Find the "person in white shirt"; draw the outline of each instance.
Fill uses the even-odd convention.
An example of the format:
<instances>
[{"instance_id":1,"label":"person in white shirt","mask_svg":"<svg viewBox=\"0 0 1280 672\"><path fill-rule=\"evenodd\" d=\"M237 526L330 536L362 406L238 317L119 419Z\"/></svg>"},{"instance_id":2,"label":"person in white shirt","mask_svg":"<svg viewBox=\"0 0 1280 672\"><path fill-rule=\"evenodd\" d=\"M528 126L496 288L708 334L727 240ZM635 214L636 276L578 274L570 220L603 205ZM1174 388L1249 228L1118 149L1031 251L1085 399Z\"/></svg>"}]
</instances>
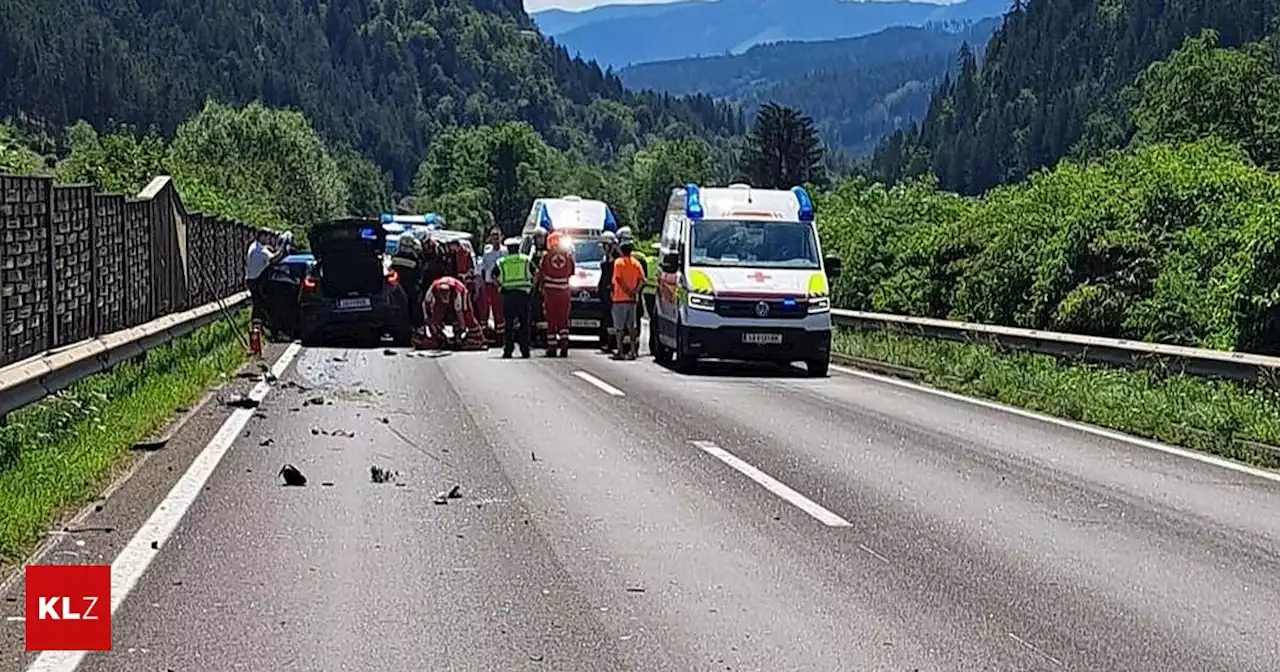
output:
<instances>
[{"instance_id":1,"label":"person in white shirt","mask_svg":"<svg viewBox=\"0 0 1280 672\"><path fill-rule=\"evenodd\" d=\"M245 282L251 296L252 313L251 318L254 324L260 328L267 318L264 297L263 285L267 276L266 270L282 259L285 253L285 249L273 250L268 243L278 237L268 231L259 231L248 248L245 265Z\"/></svg>"},{"instance_id":2,"label":"person in white shirt","mask_svg":"<svg viewBox=\"0 0 1280 672\"><path fill-rule=\"evenodd\" d=\"M502 231L497 227L493 227L490 231L481 264L481 273L485 288L485 308L479 313L482 324L491 343L498 344L504 342L505 325L502 298L496 275L498 260L503 256ZM493 328L491 333L488 326L488 319L491 314L493 318Z\"/></svg>"}]
</instances>

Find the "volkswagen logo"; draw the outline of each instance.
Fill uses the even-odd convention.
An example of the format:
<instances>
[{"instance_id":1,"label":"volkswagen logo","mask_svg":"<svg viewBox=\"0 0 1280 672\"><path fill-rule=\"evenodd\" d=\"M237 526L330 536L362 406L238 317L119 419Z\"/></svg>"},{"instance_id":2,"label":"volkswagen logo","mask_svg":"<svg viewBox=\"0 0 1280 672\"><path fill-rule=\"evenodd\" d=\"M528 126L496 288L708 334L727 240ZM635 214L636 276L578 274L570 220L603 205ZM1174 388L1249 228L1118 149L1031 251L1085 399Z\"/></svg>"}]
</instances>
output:
<instances>
[{"instance_id":1,"label":"volkswagen logo","mask_svg":"<svg viewBox=\"0 0 1280 672\"><path fill-rule=\"evenodd\" d=\"M762 318L768 316L770 312L770 308L768 302L760 301L755 306L754 311L757 316Z\"/></svg>"},{"instance_id":2,"label":"volkswagen logo","mask_svg":"<svg viewBox=\"0 0 1280 672\"><path fill-rule=\"evenodd\" d=\"M590 292L583 290L578 293L577 298L580 301L590 301Z\"/></svg>"}]
</instances>

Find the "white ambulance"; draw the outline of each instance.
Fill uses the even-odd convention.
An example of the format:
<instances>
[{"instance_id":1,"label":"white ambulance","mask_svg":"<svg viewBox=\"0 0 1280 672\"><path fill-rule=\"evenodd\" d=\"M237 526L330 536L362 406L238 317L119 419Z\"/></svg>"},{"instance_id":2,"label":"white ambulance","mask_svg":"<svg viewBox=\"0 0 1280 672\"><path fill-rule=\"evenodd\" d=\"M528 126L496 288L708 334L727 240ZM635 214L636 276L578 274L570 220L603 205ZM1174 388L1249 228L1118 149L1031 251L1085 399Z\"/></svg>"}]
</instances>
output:
<instances>
[{"instance_id":1,"label":"white ambulance","mask_svg":"<svg viewBox=\"0 0 1280 672\"><path fill-rule=\"evenodd\" d=\"M702 358L788 362L803 361L812 377L828 375L832 334L829 280L840 276L840 259L822 256L813 203L802 187L786 190L755 189L745 183L706 189L693 184L673 190L665 216L660 242L660 272L655 314L650 321L650 348L659 364L675 361L679 369L688 370Z\"/></svg>"},{"instance_id":2,"label":"white ambulance","mask_svg":"<svg viewBox=\"0 0 1280 672\"><path fill-rule=\"evenodd\" d=\"M574 249L575 273L570 279L571 302L570 333L597 336L603 344L611 318L603 312L605 305L597 291L604 252L599 240L604 231L616 232L618 226L611 208L603 201L582 198L576 195L566 195L559 198L540 198L535 200L526 219L523 231L522 253L532 253L532 233L540 228L549 233L560 232ZM545 337L546 320L542 317L542 306L536 305L534 309L535 339L540 345Z\"/></svg>"}]
</instances>

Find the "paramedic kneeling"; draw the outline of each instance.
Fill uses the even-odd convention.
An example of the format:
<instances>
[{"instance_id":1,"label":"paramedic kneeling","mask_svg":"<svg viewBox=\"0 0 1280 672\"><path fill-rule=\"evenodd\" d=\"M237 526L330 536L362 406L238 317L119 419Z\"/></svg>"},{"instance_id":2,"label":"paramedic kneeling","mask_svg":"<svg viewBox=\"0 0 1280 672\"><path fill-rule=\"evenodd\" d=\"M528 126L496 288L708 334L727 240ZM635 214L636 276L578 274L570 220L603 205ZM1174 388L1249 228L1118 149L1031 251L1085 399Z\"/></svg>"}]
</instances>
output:
<instances>
[{"instance_id":1,"label":"paramedic kneeling","mask_svg":"<svg viewBox=\"0 0 1280 672\"><path fill-rule=\"evenodd\" d=\"M637 316L638 306L646 277L645 269L632 255L633 248L631 242L625 242L620 245L620 255L613 263L612 296L612 317L618 336L618 351L613 358L633 360L638 357L639 331Z\"/></svg>"}]
</instances>

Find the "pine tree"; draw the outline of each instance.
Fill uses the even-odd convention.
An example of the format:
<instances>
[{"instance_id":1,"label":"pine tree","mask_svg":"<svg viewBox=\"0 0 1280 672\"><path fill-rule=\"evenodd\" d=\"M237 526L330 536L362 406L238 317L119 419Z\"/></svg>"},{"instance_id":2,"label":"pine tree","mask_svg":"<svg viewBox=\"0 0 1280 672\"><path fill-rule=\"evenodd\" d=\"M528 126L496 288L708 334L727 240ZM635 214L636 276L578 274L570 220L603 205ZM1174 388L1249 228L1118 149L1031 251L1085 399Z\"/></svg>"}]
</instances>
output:
<instances>
[{"instance_id":1,"label":"pine tree","mask_svg":"<svg viewBox=\"0 0 1280 672\"><path fill-rule=\"evenodd\" d=\"M823 185L827 182L824 164L824 149L812 119L793 109L770 102L760 107L740 160L739 170L754 187L761 188L782 189L810 183Z\"/></svg>"}]
</instances>

